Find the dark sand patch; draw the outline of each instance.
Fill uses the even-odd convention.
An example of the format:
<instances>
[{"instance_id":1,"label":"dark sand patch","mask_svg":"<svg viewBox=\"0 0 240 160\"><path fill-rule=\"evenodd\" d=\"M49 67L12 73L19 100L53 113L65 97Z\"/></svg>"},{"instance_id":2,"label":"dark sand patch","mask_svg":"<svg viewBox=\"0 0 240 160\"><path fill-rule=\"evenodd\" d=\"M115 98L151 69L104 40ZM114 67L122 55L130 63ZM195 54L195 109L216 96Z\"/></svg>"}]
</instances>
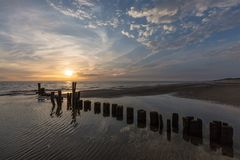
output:
<instances>
[{"instance_id":1,"label":"dark sand patch","mask_svg":"<svg viewBox=\"0 0 240 160\"><path fill-rule=\"evenodd\" d=\"M206 100L211 101L223 104L227 104L236 106L240 106L240 81L229 82L225 80L224 81L220 80L222 81L212 81L195 83L173 84L165 85L151 86L135 87L131 88L111 89L89 90L85 90L81 92L81 97L85 97L86 98L90 97L101 98L107 98L127 96L147 96L154 95L167 94L174 93L175 96L183 97L188 98Z\"/></svg>"}]
</instances>

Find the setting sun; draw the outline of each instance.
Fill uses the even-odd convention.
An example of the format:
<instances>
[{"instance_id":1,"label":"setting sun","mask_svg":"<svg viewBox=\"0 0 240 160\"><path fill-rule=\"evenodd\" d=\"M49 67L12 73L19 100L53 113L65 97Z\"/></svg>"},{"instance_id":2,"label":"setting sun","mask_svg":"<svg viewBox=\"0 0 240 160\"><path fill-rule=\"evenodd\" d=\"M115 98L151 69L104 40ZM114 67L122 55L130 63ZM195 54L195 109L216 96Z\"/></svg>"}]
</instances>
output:
<instances>
[{"instance_id":1,"label":"setting sun","mask_svg":"<svg viewBox=\"0 0 240 160\"><path fill-rule=\"evenodd\" d=\"M68 69L64 71L64 75L68 77L71 77L73 74L74 73L73 70Z\"/></svg>"}]
</instances>

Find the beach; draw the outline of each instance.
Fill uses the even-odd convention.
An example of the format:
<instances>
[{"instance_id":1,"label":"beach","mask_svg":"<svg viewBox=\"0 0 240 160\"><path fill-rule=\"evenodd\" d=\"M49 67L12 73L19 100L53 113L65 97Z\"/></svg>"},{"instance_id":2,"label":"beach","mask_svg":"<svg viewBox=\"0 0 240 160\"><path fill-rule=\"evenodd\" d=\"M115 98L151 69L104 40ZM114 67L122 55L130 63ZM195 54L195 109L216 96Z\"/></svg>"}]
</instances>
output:
<instances>
[{"instance_id":1,"label":"beach","mask_svg":"<svg viewBox=\"0 0 240 160\"><path fill-rule=\"evenodd\" d=\"M61 115L56 115L54 109L52 113L52 105L50 101L38 101L36 96L10 96L0 97L0 105L1 109L0 116L0 127L1 125L0 137L1 143L0 148L1 152L0 159L8 160L19 159L68 159L72 160L77 159L117 159L121 160L128 159L170 159L190 160L194 159L199 160L209 159L216 160L234 160L239 158L240 154L239 134L240 134L239 122L236 118L240 116L240 111L234 107L209 103L201 101L175 97L170 95L158 95L154 96L145 96L129 97L129 96L114 98L83 98L82 100L89 100L93 103L90 110L81 109L80 114L76 118L76 122L72 124L72 111L67 109L66 101L63 102ZM234 128L234 133L233 137L234 145L231 147L219 145L216 149L210 147L209 130L209 123L216 120L227 123ZM192 139L183 133L182 117L193 116L202 120L203 124L203 135L202 139ZM120 120L111 114L105 114L102 107L100 113L95 112L93 102L116 104L123 106L123 116ZM155 111L162 115L164 124L162 131L151 127L149 115L151 111ZM167 131L167 119L171 119L173 113L179 114L179 130ZM137 120L137 110L145 110L147 114L146 126L139 126ZM134 118L132 123L127 122L127 115L126 110L128 106L134 108Z\"/></svg>"},{"instance_id":2,"label":"beach","mask_svg":"<svg viewBox=\"0 0 240 160\"><path fill-rule=\"evenodd\" d=\"M181 97L211 101L218 103L232 105L237 107L240 106L240 99L239 95L240 91L240 80L221 80L217 81L212 81L189 83L171 84L167 85L145 86L128 88L108 89L89 90L85 90L81 91L81 97L100 97L104 98L109 97L134 96L146 96L150 95L171 94Z\"/></svg>"},{"instance_id":3,"label":"beach","mask_svg":"<svg viewBox=\"0 0 240 160\"><path fill-rule=\"evenodd\" d=\"M2 85L2 92L7 93L0 96L0 139L1 143L0 148L1 152L0 159L8 160L19 159L93 159L160 159L201 160L206 159L219 160L234 160L240 158L240 129L239 116L240 116L238 93L240 86L238 81L221 80L221 81L190 82L166 83L155 82L144 85L147 82L116 82L110 85L107 82L103 83L98 82L84 83L78 82L76 86L76 93L80 92L80 99L83 104L69 107L66 93L72 92L72 82L42 82L42 87L45 87L47 93L56 92L56 103L53 105L48 97L36 95L37 82L21 82L7 83ZM226 129L225 135L218 137L211 129L211 125L216 123L223 125ZM190 117L198 125L194 134L186 130L186 125L183 120ZM57 98L57 91L62 88L64 98L60 104ZM152 120L151 115L156 114L159 119L159 123L152 124ZM139 121L139 115L143 113L144 121ZM220 142L225 139L226 143Z\"/></svg>"}]
</instances>

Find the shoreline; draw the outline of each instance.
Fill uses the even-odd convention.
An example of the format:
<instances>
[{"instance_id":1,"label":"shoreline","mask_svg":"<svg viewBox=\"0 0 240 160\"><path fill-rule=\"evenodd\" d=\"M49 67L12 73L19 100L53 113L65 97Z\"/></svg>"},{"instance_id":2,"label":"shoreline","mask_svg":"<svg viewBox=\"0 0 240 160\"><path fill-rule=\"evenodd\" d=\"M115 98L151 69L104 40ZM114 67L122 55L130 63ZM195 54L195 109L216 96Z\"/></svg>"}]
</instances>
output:
<instances>
[{"instance_id":1,"label":"shoreline","mask_svg":"<svg viewBox=\"0 0 240 160\"><path fill-rule=\"evenodd\" d=\"M164 85L152 86L148 86L128 88L116 89L107 89L91 90L87 90L81 91L81 97L86 98L110 98L128 96L146 96L166 94L173 94L173 96L185 98L196 99L210 101L222 104L237 106L237 107L240 106L240 95L239 97L240 89L240 83L225 82L219 81L211 81L209 82L194 83L174 84Z\"/></svg>"},{"instance_id":2,"label":"shoreline","mask_svg":"<svg viewBox=\"0 0 240 160\"><path fill-rule=\"evenodd\" d=\"M240 79L230 79L226 80L205 81L199 82L189 82L170 84L164 84L149 86L145 86L118 88L101 89L81 90L81 97L86 98L114 98L128 96L151 96L165 94L170 94L173 96L184 98L195 99L209 101L216 103L230 105L238 107L240 106L240 95L239 97L240 89ZM29 95L36 95L36 90L24 90L24 92L20 91L14 91L11 93L2 94L1 96L6 96ZM50 92L54 92L59 91L56 89L46 89L48 95L50 95ZM66 91L65 90L61 96L66 97ZM70 90L67 92L71 92Z\"/></svg>"}]
</instances>

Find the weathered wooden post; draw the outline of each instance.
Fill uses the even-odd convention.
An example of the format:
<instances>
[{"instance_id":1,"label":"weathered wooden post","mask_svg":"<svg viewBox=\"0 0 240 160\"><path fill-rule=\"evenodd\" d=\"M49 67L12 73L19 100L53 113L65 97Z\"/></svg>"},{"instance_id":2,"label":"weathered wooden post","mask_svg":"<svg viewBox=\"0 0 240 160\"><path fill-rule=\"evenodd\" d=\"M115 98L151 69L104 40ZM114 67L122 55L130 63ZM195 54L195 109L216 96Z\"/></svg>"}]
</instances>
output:
<instances>
[{"instance_id":1,"label":"weathered wooden post","mask_svg":"<svg viewBox=\"0 0 240 160\"><path fill-rule=\"evenodd\" d=\"M167 119L167 132L171 132L171 120L169 119Z\"/></svg>"},{"instance_id":2,"label":"weathered wooden post","mask_svg":"<svg viewBox=\"0 0 240 160\"><path fill-rule=\"evenodd\" d=\"M169 119L167 119L167 140L170 141L171 141L171 120Z\"/></svg>"},{"instance_id":3,"label":"weathered wooden post","mask_svg":"<svg viewBox=\"0 0 240 160\"><path fill-rule=\"evenodd\" d=\"M103 103L103 116L105 117L109 117L110 115L110 104L108 103Z\"/></svg>"},{"instance_id":4,"label":"weathered wooden post","mask_svg":"<svg viewBox=\"0 0 240 160\"><path fill-rule=\"evenodd\" d=\"M210 146L212 150L217 150L217 148L220 148L221 142L220 143L221 139L222 123L223 122L217 121L213 121L212 123L211 121L209 125L210 129Z\"/></svg>"},{"instance_id":5,"label":"weathered wooden post","mask_svg":"<svg viewBox=\"0 0 240 160\"><path fill-rule=\"evenodd\" d=\"M79 107L81 111L83 108L83 100L79 100Z\"/></svg>"},{"instance_id":6,"label":"weathered wooden post","mask_svg":"<svg viewBox=\"0 0 240 160\"><path fill-rule=\"evenodd\" d=\"M61 106L62 104L62 94L61 90L58 90L57 103L58 106Z\"/></svg>"},{"instance_id":7,"label":"weathered wooden post","mask_svg":"<svg viewBox=\"0 0 240 160\"><path fill-rule=\"evenodd\" d=\"M112 117L116 117L117 107L119 105L115 104L112 104Z\"/></svg>"},{"instance_id":8,"label":"weathered wooden post","mask_svg":"<svg viewBox=\"0 0 240 160\"><path fill-rule=\"evenodd\" d=\"M117 120L123 120L123 106L117 106L116 112L116 116Z\"/></svg>"},{"instance_id":9,"label":"weathered wooden post","mask_svg":"<svg viewBox=\"0 0 240 160\"><path fill-rule=\"evenodd\" d=\"M137 119L138 123L138 127L141 128L145 128L146 126L146 111L144 110L138 110L137 115L138 113Z\"/></svg>"},{"instance_id":10,"label":"weathered wooden post","mask_svg":"<svg viewBox=\"0 0 240 160\"><path fill-rule=\"evenodd\" d=\"M222 124L221 139L221 144L224 145L230 145L230 147L233 143L233 128L226 123L224 123Z\"/></svg>"},{"instance_id":11,"label":"weathered wooden post","mask_svg":"<svg viewBox=\"0 0 240 160\"><path fill-rule=\"evenodd\" d=\"M41 83L38 83L38 95L40 95L41 85Z\"/></svg>"},{"instance_id":12,"label":"weathered wooden post","mask_svg":"<svg viewBox=\"0 0 240 160\"><path fill-rule=\"evenodd\" d=\"M76 82L72 82L72 107L74 110L76 103L75 105L76 101L76 99L75 101L76 97L75 93L76 91Z\"/></svg>"},{"instance_id":13,"label":"weathered wooden post","mask_svg":"<svg viewBox=\"0 0 240 160\"><path fill-rule=\"evenodd\" d=\"M99 102L95 102L94 105L94 113L97 114L101 113L101 103Z\"/></svg>"},{"instance_id":14,"label":"weathered wooden post","mask_svg":"<svg viewBox=\"0 0 240 160\"><path fill-rule=\"evenodd\" d=\"M80 107L81 109L80 104L81 106L80 101L80 92L79 90L76 94L76 101L75 99L76 103L76 107L78 114L79 116L80 114Z\"/></svg>"},{"instance_id":15,"label":"weathered wooden post","mask_svg":"<svg viewBox=\"0 0 240 160\"><path fill-rule=\"evenodd\" d=\"M50 95L52 106L56 107L55 106L55 93L53 92L51 92L51 97Z\"/></svg>"},{"instance_id":16,"label":"weathered wooden post","mask_svg":"<svg viewBox=\"0 0 240 160\"><path fill-rule=\"evenodd\" d=\"M178 133L179 128L179 124L178 120L179 122L179 117L177 113L173 113L172 116L172 126L173 132Z\"/></svg>"},{"instance_id":17,"label":"weathered wooden post","mask_svg":"<svg viewBox=\"0 0 240 160\"><path fill-rule=\"evenodd\" d=\"M190 123L190 128L189 132L190 130L191 139L191 143L195 145L203 144L202 143L202 121L201 119L197 119L195 120L191 120Z\"/></svg>"},{"instance_id":18,"label":"weathered wooden post","mask_svg":"<svg viewBox=\"0 0 240 160\"><path fill-rule=\"evenodd\" d=\"M183 122L183 138L185 141L189 141L190 139L190 132L189 134L190 127L190 123L192 119L193 121L194 117L186 116L188 117L184 117L182 118Z\"/></svg>"},{"instance_id":19,"label":"weathered wooden post","mask_svg":"<svg viewBox=\"0 0 240 160\"><path fill-rule=\"evenodd\" d=\"M226 123L223 123L222 126L221 138L222 154L230 157L233 157L233 128Z\"/></svg>"},{"instance_id":20,"label":"weathered wooden post","mask_svg":"<svg viewBox=\"0 0 240 160\"><path fill-rule=\"evenodd\" d=\"M150 129L155 132L158 131L159 125L159 117L158 112L150 112Z\"/></svg>"},{"instance_id":21,"label":"weathered wooden post","mask_svg":"<svg viewBox=\"0 0 240 160\"><path fill-rule=\"evenodd\" d=\"M159 133L162 134L163 127L164 123L163 125L163 119L161 114L159 114Z\"/></svg>"},{"instance_id":22,"label":"weathered wooden post","mask_svg":"<svg viewBox=\"0 0 240 160\"><path fill-rule=\"evenodd\" d=\"M52 106L51 112L50 115L52 118L53 116L54 111L55 107L55 95L54 94L56 93L52 92L51 93L51 97L50 95Z\"/></svg>"},{"instance_id":23,"label":"weathered wooden post","mask_svg":"<svg viewBox=\"0 0 240 160\"><path fill-rule=\"evenodd\" d=\"M70 110L70 104L71 102L70 93L67 93L67 110Z\"/></svg>"},{"instance_id":24,"label":"weathered wooden post","mask_svg":"<svg viewBox=\"0 0 240 160\"><path fill-rule=\"evenodd\" d=\"M127 115L127 124L132 124L134 119L134 109L130 107L127 107L127 111L126 109Z\"/></svg>"},{"instance_id":25,"label":"weathered wooden post","mask_svg":"<svg viewBox=\"0 0 240 160\"><path fill-rule=\"evenodd\" d=\"M69 104L71 110L72 108L72 93L70 93L69 96Z\"/></svg>"},{"instance_id":26,"label":"weathered wooden post","mask_svg":"<svg viewBox=\"0 0 240 160\"><path fill-rule=\"evenodd\" d=\"M62 95L62 91L60 90L58 91L57 102L57 107L56 114L57 116L61 116L62 114L62 100L63 102Z\"/></svg>"},{"instance_id":27,"label":"weathered wooden post","mask_svg":"<svg viewBox=\"0 0 240 160\"><path fill-rule=\"evenodd\" d=\"M91 101L87 100L85 100L84 103L84 111L90 111L91 109Z\"/></svg>"}]
</instances>

